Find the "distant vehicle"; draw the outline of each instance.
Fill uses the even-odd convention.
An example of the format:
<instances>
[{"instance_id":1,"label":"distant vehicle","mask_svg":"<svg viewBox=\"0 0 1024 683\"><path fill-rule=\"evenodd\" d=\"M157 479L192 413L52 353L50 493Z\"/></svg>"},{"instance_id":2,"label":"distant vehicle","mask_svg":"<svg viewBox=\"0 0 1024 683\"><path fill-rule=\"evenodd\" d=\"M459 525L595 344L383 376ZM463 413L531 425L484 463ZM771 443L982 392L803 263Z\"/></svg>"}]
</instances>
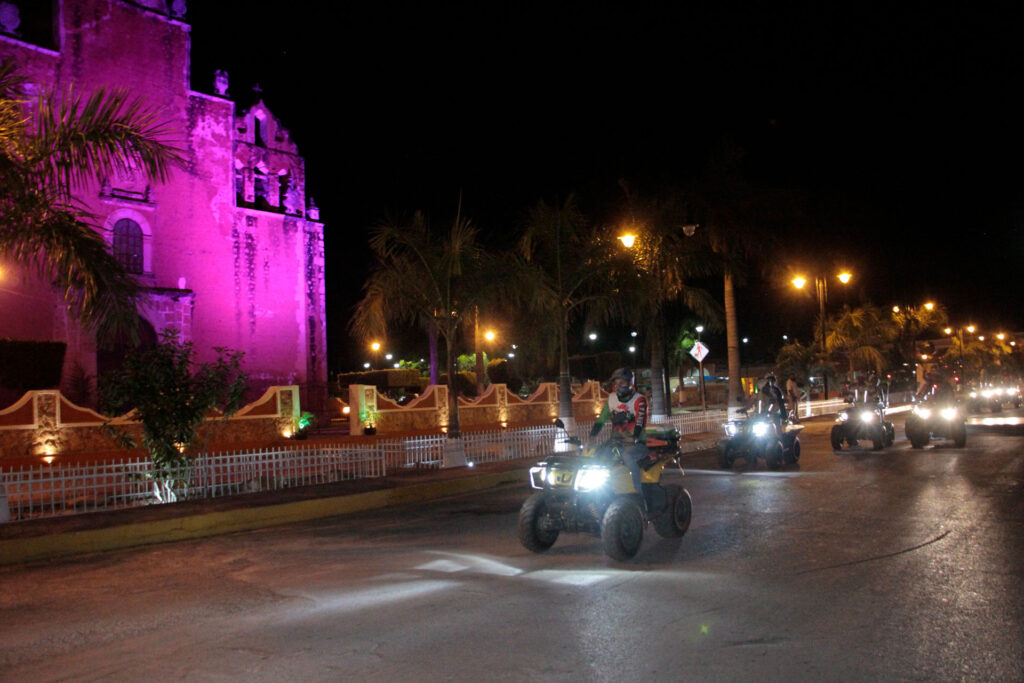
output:
<instances>
[{"instance_id":1,"label":"distant vehicle","mask_svg":"<svg viewBox=\"0 0 1024 683\"><path fill-rule=\"evenodd\" d=\"M866 403L857 403L851 400L849 407L839 412L835 423L832 428L830 438L832 447L836 451L842 450L844 442L850 446L856 446L860 440L870 441L874 451L892 445L895 438L895 429L893 423L884 418L884 409L880 404Z\"/></svg>"},{"instance_id":2,"label":"distant vehicle","mask_svg":"<svg viewBox=\"0 0 1024 683\"><path fill-rule=\"evenodd\" d=\"M930 395L914 406L912 413L907 418L905 424L905 433L913 448L922 448L928 444L932 438L942 438L952 440L954 447L961 448L966 445L966 427L964 410L951 395L941 396Z\"/></svg>"},{"instance_id":3,"label":"distant vehicle","mask_svg":"<svg viewBox=\"0 0 1024 683\"><path fill-rule=\"evenodd\" d=\"M1020 408L1023 402L1020 387L1009 385L1002 386L990 386L972 389L968 394L967 408L970 413L979 413L986 409L994 413L1000 412L1007 406L1014 408Z\"/></svg>"},{"instance_id":4,"label":"distant vehicle","mask_svg":"<svg viewBox=\"0 0 1024 683\"><path fill-rule=\"evenodd\" d=\"M770 469L780 469L785 462L795 463L799 460L801 448L798 436L804 426L785 421L780 421L776 415L769 413L753 413L749 415L747 410L742 410L743 418L738 420L731 420L723 424L725 438L720 441L718 447L718 461L721 468L730 469L736 460L742 458L746 460L749 466L755 464L760 457Z\"/></svg>"}]
</instances>

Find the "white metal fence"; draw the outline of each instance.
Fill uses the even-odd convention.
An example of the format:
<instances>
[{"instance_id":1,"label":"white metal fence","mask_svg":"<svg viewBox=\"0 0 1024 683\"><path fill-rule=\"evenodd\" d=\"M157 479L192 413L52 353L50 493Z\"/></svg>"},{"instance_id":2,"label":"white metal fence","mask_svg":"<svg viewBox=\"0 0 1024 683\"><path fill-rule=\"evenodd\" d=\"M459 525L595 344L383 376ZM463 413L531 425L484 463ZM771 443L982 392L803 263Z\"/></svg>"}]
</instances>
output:
<instances>
[{"instance_id":1,"label":"white metal fence","mask_svg":"<svg viewBox=\"0 0 1024 683\"><path fill-rule=\"evenodd\" d=\"M187 467L166 471L158 470L147 457L109 462L66 465L37 465L0 470L0 492L5 494L12 521L115 509L159 502L202 499L357 479L385 476L385 457L387 442L376 444L339 445L305 444L292 448L261 449L230 453L199 454Z\"/></svg>"}]
</instances>

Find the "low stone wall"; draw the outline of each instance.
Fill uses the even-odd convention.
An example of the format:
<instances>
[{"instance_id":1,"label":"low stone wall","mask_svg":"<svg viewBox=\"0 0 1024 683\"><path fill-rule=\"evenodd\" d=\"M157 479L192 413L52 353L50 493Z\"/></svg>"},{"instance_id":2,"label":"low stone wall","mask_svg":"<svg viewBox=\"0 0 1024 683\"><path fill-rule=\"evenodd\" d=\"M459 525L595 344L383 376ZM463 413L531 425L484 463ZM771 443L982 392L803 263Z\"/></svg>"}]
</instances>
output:
<instances>
[{"instance_id":1,"label":"low stone wall","mask_svg":"<svg viewBox=\"0 0 1024 683\"><path fill-rule=\"evenodd\" d=\"M57 390L29 391L14 404L0 412L0 461L18 459L38 459L118 452L128 453L101 429L108 422L131 433L138 441L142 427L132 420L132 414L110 418L72 403ZM270 443L290 438L300 413L298 386L278 386L269 388L259 399L245 406L232 417L226 419L212 414L200 430L201 438L212 450L249 443Z\"/></svg>"},{"instance_id":2,"label":"low stone wall","mask_svg":"<svg viewBox=\"0 0 1024 683\"><path fill-rule=\"evenodd\" d=\"M442 385L430 385L421 395L403 407L378 393L373 385L349 385L349 425L351 434L362 434L367 427L373 427L377 433L390 433L420 431L440 431L446 429L449 423L448 388ZM558 388L556 383L542 383L533 394L525 399L510 391L505 384L491 384L481 396L472 401L459 397L459 421L462 428L517 424L548 424L558 416ZM588 422L598 416L607 397L598 382L588 382L578 389L572 400L574 418ZM335 406L340 410L344 403L338 399Z\"/></svg>"}]
</instances>

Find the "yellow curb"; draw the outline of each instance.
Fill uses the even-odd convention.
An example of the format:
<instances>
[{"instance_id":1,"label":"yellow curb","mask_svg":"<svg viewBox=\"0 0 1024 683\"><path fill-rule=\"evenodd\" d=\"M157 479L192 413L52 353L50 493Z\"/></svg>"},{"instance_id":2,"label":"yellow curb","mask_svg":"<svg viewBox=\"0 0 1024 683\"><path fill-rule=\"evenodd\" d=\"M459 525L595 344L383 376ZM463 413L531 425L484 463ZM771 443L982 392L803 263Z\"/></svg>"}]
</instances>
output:
<instances>
[{"instance_id":1,"label":"yellow curb","mask_svg":"<svg viewBox=\"0 0 1024 683\"><path fill-rule=\"evenodd\" d=\"M174 541L201 538L334 516L395 505L439 498L498 486L502 484L527 481L527 470L510 470L502 472L412 485L343 496L300 501L269 506L247 508L106 528L0 541L0 566L55 559Z\"/></svg>"}]
</instances>

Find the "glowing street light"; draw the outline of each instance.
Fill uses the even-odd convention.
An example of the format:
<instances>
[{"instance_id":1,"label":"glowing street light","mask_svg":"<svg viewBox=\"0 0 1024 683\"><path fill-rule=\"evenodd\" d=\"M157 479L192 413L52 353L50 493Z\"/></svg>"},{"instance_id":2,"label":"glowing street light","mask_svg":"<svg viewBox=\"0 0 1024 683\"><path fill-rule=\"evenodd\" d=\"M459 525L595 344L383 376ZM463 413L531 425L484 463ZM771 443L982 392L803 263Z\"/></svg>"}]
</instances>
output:
<instances>
[{"instance_id":1,"label":"glowing street light","mask_svg":"<svg viewBox=\"0 0 1024 683\"><path fill-rule=\"evenodd\" d=\"M828 293L827 284L827 280L825 277L815 276L814 280L819 306L820 328L820 350L823 360L826 352L825 343L826 334L825 327L825 313ZM836 275L837 279L844 285L848 284L852 279L852 274L847 271L842 271ZM794 287L801 290L808 281L805 277L798 275L791 280ZM827 374L823 378L824 399L828 399L828 391Z\"/></svg>"},{"instance_id":2,"label":"glowing street light","mask_svg":"<svg viewBox=\"0 0 1024 683\"><path fill-rule=\"evenodd\" d=\"M636 240L636 236L630 233L626 233L618 237L618 238L626 248L632 248Z\"/></svg>"}]
</instances>

